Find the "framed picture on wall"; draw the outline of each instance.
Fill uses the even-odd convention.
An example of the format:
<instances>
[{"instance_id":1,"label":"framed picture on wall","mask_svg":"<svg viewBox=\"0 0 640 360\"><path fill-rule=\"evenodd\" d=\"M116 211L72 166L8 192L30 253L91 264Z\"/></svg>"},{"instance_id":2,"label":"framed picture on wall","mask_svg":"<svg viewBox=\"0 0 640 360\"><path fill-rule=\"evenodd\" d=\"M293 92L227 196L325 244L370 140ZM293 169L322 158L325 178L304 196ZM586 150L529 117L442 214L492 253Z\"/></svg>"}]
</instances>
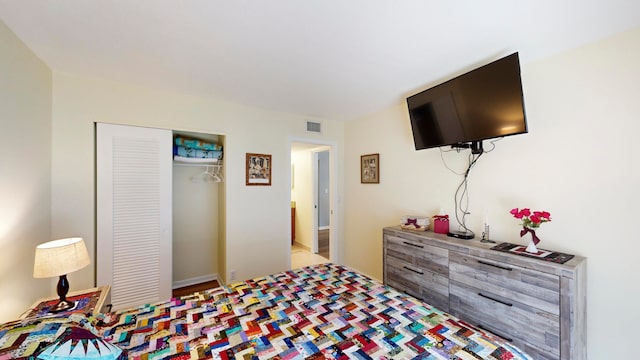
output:
<instances>
[{"instance_id":1,"label":"framed picture on wall","mask_svg":"<svg viewBox=\"0 0 640 360\"><path fill-rule=\"evenodd\" d=\"M379 173L380 169L379 158L379 154L370 154L366 155L361 155L361 183L372 183L379 184Z\"/></svg>"},{"instance_id":2,"label":"framed picture on wall","mask_svg":"<svg viewBox=\"0 0 640 360\"><path fill-rule=\"evenodd\" d=\"M246 153L246 186L271 186L271 181L272 157L268 154L264 154Z\"/></svg>"}]
</instances>

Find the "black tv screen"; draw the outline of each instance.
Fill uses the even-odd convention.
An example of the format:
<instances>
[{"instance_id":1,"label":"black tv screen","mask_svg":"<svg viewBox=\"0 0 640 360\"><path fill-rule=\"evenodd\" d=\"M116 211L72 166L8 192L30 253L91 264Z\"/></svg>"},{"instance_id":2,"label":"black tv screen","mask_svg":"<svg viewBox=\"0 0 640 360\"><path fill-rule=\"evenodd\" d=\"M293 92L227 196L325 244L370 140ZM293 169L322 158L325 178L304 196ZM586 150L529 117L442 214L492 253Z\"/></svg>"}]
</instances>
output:
<instances>
[{"instance_id":1,"label":"black tv screen","mask_svg":"<svg viewBox=\"0 0 640 360\"><path fill-rule=\"evenodd\" d=\"M515 53L466 73L434 87L407 98L408 107L416 150L451 145L457 145L476 142L488 139L526 133L527 131L518 53Z\"/></svg>"}]
</instances>

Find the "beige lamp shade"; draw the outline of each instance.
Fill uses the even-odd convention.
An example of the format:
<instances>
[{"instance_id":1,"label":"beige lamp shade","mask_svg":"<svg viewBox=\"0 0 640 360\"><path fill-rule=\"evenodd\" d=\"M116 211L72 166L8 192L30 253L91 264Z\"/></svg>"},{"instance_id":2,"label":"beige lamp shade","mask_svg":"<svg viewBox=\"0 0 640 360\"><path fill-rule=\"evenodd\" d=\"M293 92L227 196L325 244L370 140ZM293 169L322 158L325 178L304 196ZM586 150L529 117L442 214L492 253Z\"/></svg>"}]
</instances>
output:
<instances>
[{"instance_id":1,"label":"beige lamp shade","mask_svg":"<svg viewBox=\"0 0 640 360\"><path fill-rule=\"evenodd\" d=\"M90 261L89 255L83 239L78 237L50 241L39 245L36 248L33 277L38 278L43 278L59 276L71 273L89 265Z\"/></svg>"}]
</instances>

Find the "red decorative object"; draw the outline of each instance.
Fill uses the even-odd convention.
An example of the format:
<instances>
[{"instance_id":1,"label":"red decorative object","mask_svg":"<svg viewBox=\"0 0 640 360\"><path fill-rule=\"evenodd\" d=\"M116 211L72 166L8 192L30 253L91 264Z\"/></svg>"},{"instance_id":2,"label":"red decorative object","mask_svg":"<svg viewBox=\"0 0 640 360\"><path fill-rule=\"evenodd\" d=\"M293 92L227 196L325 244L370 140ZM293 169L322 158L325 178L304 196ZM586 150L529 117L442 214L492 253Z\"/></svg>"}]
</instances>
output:
<instances>
[{"instance_id":1,"label":"red decorative object","mask_svg":"<svg viewBox=\"0 0 640 360\"><path fill-rule=\"evenodd\" d=\"M550 213L546 211L532 211L528 208L519 209L514 207L510 212L515 218L521 220L523 228L520 232L520 236L522 237L528 233L530 233L532 238L530 245L527 247L527 251L533 253L537 253L538 251L535 246L540 242L540 240L534 231L539 228L541 224L551 221Z\"/></svg>"},{"instance_id":2,"label":"red decorative object","mask_svg":"<svg viewBox=\"0 0 640 360\"><path fill-rule=\"evenodd\" d=\"M434 221L434 231L435 233L446 234L449 232L449 222L448 215L435 215L434 217L433 215Z\"/></svg>"}]
</instances>

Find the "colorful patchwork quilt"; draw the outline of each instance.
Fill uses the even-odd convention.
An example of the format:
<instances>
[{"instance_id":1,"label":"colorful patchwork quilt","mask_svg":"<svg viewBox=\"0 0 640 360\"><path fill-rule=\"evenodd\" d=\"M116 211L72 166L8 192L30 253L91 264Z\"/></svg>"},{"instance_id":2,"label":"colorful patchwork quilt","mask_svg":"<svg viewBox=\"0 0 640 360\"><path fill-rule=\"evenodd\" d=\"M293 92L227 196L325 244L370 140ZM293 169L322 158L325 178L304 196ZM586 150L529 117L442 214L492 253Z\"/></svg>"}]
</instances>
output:
<instances>
[{"instance_id":1,"label":"colorful patchwork quilt","mask_svg":"<svg viewBox=\"0 0 640 360\"><path fill-rule=\"evenodd\" d=\"M74 319L73 324L90 330L128 355L130 359L402 359L531 359L517 348L452 316L382 284L346 267L332 264L322 264L249 280L163 302L91 317L82 320ZM35 354L64 330L64 325L43 324L30 325L30 329L17 326L0 331L0 360L12 353L14 358ZM29 343L39 331L45 344L38 346ZM14 351L27 348L32 350L19 353ZM48 336L44 341L42 332Z\"/></svg>"},{"instance_id":2,"label":"colorful patchwork quilt","mask_svg":"<svg viewBox=\"0 0 640 360\"><path fill-rule=\"evenodd\" d=\"M19 359L53 358L45 356L45 352L52 352L59 341L63 341L67 336L68 331L75 332L79 329L87 330L88 334L96 334L97 332L91 325L92 320L88 315L80 313L74 313L66 316L42 316L0 324L0 360ZM77 339L83 349L87 350L90 342L95 343L96 335ZM106 346L112 349L116 348L107 343ZM105 353L104 349L101 349L103 354Z\"/></svg>"},{"instance_id":3,"label":"colorful patchwork quilt","mask_svg":"<svg viewBox=\"0 0 640 360\"><path fill-rule=\"evenodd\" d=\"M105 339L126 350L130 359L352 359L528 359L519 350L441 311L343 266L328 264L322 264L237 283L165 302L107 314L96 327Z\"/></svg>"}]
</instances>

